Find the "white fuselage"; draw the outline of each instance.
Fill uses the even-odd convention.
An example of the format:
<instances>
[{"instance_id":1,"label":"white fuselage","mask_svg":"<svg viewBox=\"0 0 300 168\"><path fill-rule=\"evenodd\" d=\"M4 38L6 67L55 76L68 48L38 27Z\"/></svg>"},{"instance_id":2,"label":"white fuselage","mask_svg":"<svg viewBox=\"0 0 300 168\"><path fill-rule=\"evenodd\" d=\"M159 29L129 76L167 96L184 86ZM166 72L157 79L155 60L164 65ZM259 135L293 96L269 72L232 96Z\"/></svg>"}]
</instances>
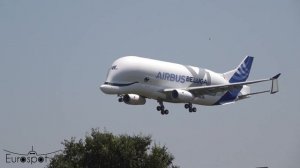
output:
<instances>
[{"instance_id":1,"label":"white fuselage","mask_svg":"<svg viewBox=\"0 0 300 168\"><path fill-rule=\"evenodd\" d=\"M118 59L114 62L108 72L106 82L100 87L103 92L107 94L115 94L119 95L128 94L136 94L148 98L165 101L165 102L186 103L172 98L167 94L162 90L172 88L185 88L197 86L202 86L226 84L229 82L224 78L223 74L218 73L205 69L188 65L184 65L162 61L145 58L134 56L126 56ZM195 95L194 99L189 103L205 105L213 105L227 92L220 92L212 94L208 93L206 94L202 94L199 96Z\"/></svg>"}]
</instances>

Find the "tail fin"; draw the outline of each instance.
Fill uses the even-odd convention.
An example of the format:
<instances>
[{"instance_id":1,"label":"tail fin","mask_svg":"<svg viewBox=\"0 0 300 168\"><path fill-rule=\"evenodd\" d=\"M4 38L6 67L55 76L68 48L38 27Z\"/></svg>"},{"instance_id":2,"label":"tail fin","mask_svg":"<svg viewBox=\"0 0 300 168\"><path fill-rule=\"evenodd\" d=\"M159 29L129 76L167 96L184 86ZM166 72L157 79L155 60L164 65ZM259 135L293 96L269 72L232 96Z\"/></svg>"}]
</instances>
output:
<instances>
[{"instance_id":1,"label":"tail fin","mask_svg":"<svg viewBox=\"0 0 300 168\"><path fill-rule=\"evenodd\" d=\"M250 56L246 56L244 60L242 61L238 67L233 70L226 72L223 74L224 78L230 82L231 83L242 82L246 81L250 73L252 64L254 57Z\"/></svg>"}]
</instances>

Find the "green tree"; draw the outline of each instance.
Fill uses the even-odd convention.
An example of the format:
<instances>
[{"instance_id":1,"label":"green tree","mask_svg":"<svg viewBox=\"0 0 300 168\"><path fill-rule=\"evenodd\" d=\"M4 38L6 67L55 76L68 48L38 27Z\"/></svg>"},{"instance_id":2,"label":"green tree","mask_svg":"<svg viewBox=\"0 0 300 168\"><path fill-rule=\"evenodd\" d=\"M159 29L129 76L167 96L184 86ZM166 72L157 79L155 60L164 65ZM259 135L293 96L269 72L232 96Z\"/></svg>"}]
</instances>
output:
<instances>
[{"instance_id":1,"label":"green tree","mask_svg":"<svg viewBox=\"0 0 300 168\"><path fill-rule=\"evenodd\" d=\"M65 140L61 143L64 145L64 149L61 154L55 155L48 166L50 168L174 168L179 167L173 165L174 156L168 152L167 147L155 144L151 146L152 140L150 136L135 135L135 136L124 135L120 135L116 136L109 132L105 131L102 132L97 129L92 129L90 134L85 137L85 140L81 139L77 142L74 137L69 140Z\"/></svg>"}]
</instances>

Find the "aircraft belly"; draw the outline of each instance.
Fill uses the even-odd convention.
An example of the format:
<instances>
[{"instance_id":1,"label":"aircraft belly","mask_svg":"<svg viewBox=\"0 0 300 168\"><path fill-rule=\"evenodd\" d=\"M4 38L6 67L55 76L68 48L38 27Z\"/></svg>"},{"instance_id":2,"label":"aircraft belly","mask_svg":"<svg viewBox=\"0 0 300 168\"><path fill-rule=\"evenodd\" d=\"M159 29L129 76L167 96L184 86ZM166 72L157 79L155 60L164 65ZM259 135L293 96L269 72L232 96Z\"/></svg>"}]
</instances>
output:
<instances>
[{"instance_id":1,"label":"aircraft belly","mask_svg":"<svg viewBox=\"0 0 300 168\"><path fill-rule=\"evenodd\" d=\"M216 95L201 95L194 98L190 103L194 104L210 106L212 105L216 105L214 104L220 99L222 95L218 95L220 94ZM167 99L162 100L166 102L177 103L189 103L189 102L176 99L172 98L171 95L172 94L168 94L167 93L166 98Z\"/></svg>"},{"instance_id":2,"label":"aircraft belly","mask_svg":"<svg viewBox=\"0 0 300 168\"><path fill-rule=\"evenodd\" d=\"M191 102L194 104L204 105L211 106L209 105L214 105L216 101L217 102L220 98L220 96L212 96L208 95L205 95L197 97Z\"/></svg>"}]
</instances>

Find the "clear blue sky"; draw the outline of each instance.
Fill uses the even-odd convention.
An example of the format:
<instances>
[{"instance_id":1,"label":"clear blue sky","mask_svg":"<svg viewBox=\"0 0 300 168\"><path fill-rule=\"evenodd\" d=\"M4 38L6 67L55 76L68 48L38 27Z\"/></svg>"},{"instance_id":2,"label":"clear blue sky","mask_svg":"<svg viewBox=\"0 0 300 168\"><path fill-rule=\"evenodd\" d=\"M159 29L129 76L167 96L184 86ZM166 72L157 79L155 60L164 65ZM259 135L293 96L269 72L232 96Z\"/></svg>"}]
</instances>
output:
<instances>
[{"instance_id":1,"label":"clear blue sky","mask_svg":"<svg viewBox=\"0 0 300 168\"><path fill-rule=\"evenodd\" d=\"M188 1L176 0L154 1L21 1L2 0L0 4L0 138L1 148L21 153L30 151L32 144L37 152L44 153L64 148L60 142L73 136L81 139L93 128L106 129L116 134L140 134L151 135L156 142L167 146L175 158L175 163L185 168L193 167L226 168L251 168L259 166L268 166L272 168L297 168L300 164L300 112L299 93L300 20L300 2L296 0L279 1L275 0L233 1ZM255 57L249 80L270 77L281 71L280 92L275 95L260 95L231 105L212 107L198 106L198 113L189 114L181 104L166 104L171 113L167 116L161 116L155 109L157 103L150 99L145 106L134 106L118 103L115 96L104 95L97 87L105 81L107 70L115 59L125 55L135 55L207 68L220 72L224 72L236 66L247 54ZM21 164L13 165L5 163L5 151L1 152L0 167L28 167ZM252 90L261 90L269 87L268 84L255 86Z\"/></svg>"}]
</instances>

